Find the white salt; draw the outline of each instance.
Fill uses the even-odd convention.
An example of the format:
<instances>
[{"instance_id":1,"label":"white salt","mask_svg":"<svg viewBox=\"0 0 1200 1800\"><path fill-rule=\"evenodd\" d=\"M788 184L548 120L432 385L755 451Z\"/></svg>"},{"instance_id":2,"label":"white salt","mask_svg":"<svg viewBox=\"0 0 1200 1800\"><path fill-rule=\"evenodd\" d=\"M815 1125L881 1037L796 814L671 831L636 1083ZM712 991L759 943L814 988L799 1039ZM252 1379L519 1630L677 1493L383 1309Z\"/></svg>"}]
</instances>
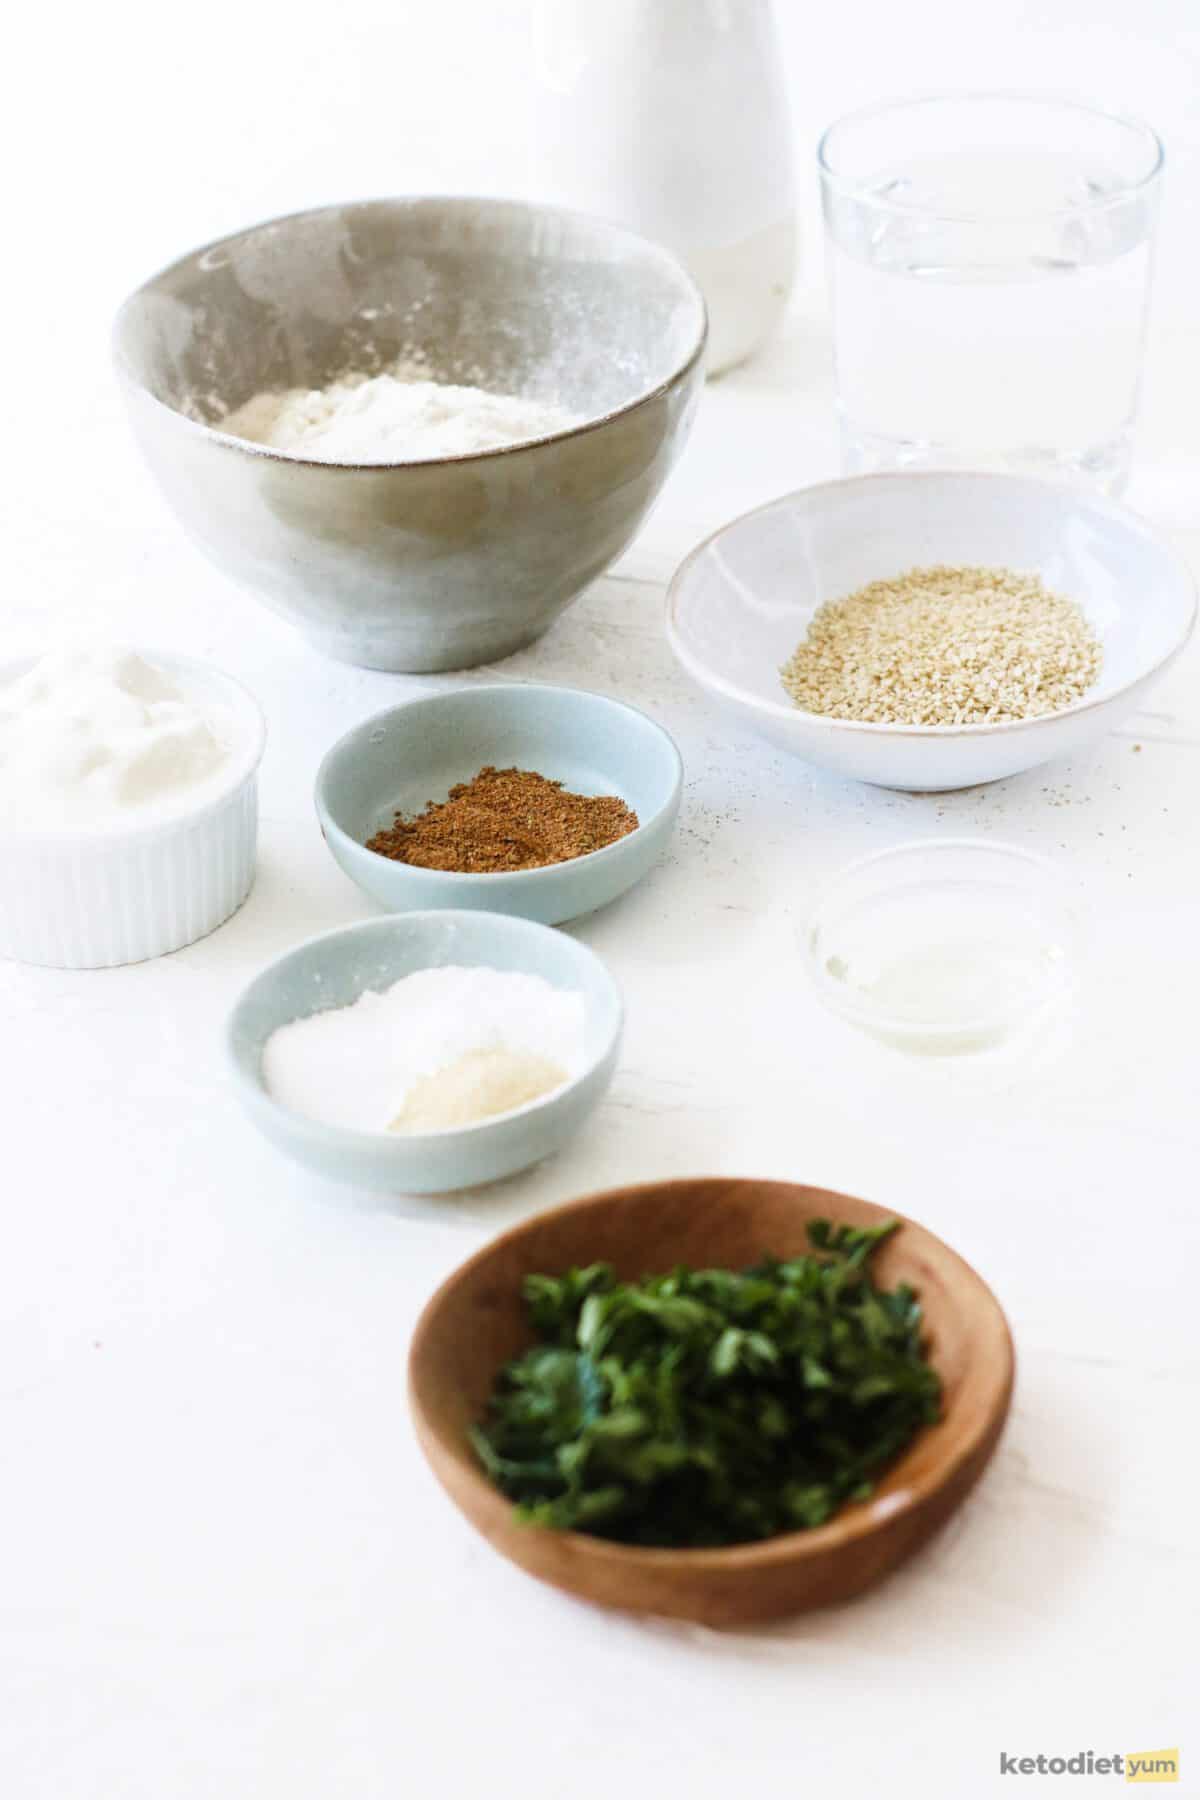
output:
<instances>
[{"instance_id":1,"label":"white salt","mask_svg":"<svg viewBox=\"0 0 1200 1800\"><path fill-rule=\"evenodd\" d=\"M585 1065L585 1000L580 992L558 989L536 975L490 968L449 965L415 972L382 991L366 991L351 1005L316 1013L279 1028L264 1046L263 1073L269 1093L284 1106L327 1124L364 1131L385 1131L401 1110L414 1083L452 1065L473 1051L508 1050L540 1058L561 1068L572 1079Z\"/></svg>"}]
</instances>

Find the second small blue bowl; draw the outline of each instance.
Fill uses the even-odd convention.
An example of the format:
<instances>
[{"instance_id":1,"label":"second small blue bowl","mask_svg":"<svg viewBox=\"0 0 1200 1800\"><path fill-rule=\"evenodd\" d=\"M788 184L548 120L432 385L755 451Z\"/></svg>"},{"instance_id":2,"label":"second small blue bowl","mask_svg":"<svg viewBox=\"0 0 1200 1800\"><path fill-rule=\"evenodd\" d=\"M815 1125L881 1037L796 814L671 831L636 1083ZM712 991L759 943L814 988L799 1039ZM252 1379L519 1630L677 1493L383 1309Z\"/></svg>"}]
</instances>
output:
<instances>
[{"instance_id":1,"label":"second small blue bowl","mask_svg":"<svg viewBox=\"0 0 1200 1800\"><path fill-rule=\"evenodd\" d=\"M674 828L682 787L682 762L671 736L638 709L591 692L558 686L490 684L462 687L398 705L368 719L341 738L323 760L316 781L316 806L325 840L341 868L366 893L392 912L447 907L508 913L546 924L561 923L606 905L640 879L656 861ZM396 814L418 815L430 801L444 801L453 785L469 781L484 765L532 770L582 794L616 794L639 815L639 828L605 848L569 861L531 870L481 874L434 871L394 861L366 848L366 840L392 824Z\"/></svg>"},{"instance_id":2,"label":"second small blue bowl","mask_svg":"<svg viewBox=\"0 0 1200 1800\"><path fill-rule=\"evenodd\" d=\"M329 1178L383 1191L411 1194L442 1193L491 1182L529 1167L564 1146L601 1101L615 1071L622 1028L622 1004L618 989L599 957L572 937L510 918L441 911L371 919L312 938L265 967L243 992L227 1027L227 1046L239 1097L258 1129L290 1157ZM342 1128L290 1110L271 1095L262 1072L265 1047L276 1029L317 1012L353 1005L367 990L382 992L414 972L448 965L518 971L581 994L585 1004L583 1067L566 1085L519 1109L463 1127L406 1135Z\"/></svg>"}]
</instances>

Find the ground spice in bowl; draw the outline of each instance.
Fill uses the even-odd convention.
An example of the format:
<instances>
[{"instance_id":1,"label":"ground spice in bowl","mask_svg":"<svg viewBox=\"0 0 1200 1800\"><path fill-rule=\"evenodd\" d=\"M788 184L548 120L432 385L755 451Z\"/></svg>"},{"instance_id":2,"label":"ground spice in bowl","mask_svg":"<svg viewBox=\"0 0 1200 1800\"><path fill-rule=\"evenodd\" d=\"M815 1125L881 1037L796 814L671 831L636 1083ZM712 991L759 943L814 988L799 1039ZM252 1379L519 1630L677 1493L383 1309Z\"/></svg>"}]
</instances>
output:
<instances>
[{"instance_id":1,"label":"ground spice in bowl","mask_svg":"<svg viewBox=\"0 0 1200 1800\"><path fill-rule=\"evenodd\" d=\"M430 802L422 813L410 818L398 813L393 825L367 840L366 848L393 860L436 871L479 874L521 871L569 861L599 850L638 829L638 815L616 795L585 796L565 789L562 784L533 771L487 766L468 782L453 786L445 802Z\"/></svg>"}]
</instances>

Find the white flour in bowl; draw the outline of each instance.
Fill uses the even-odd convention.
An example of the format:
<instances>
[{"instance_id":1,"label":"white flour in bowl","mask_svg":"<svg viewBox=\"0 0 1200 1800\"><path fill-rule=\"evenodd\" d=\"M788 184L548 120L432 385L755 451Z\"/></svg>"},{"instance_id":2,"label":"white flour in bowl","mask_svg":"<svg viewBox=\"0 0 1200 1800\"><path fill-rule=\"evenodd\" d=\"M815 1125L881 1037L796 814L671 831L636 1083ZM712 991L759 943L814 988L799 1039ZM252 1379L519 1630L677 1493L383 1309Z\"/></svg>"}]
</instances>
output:
<instances>
[{"instance_id":1,"label":"white flour in bowl","mask_svg":"<svg viewBox=\"0 0 1200 1800\"><path fill-rule=\"evenodd\" d=\"M256 394L221 422L221 429L250 441L330 463L379 464L432 460L481 452L552 435L580 423L579 417L556 404L464 386L408 378L402 366L374 375L351 372L319 389Z\"/></svg>"}]
</instances>

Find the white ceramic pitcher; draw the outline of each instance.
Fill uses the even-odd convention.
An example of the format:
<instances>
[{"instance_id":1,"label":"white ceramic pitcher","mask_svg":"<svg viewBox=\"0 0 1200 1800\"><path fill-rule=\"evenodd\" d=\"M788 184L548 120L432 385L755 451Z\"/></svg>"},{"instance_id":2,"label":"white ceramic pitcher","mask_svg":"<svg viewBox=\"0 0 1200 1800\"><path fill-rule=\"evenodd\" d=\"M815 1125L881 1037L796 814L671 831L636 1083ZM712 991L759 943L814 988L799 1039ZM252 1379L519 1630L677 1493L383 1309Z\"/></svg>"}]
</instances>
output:
<instances>
[{"instance_id":1,"label":"white ceramic pitcher","mask_svg":"<svg viewBox=\"0 0 1200 1800\"><path fill-rule=\"evenodd\" d=\"M618 221L668 245L683 259L705 292L710 314L709 373L716 374L747 358L772 330L788 298L796 259L795 178L790 128L770 0L534 0L534 128L539 196Z\"/></svg>"}]
</instances>

